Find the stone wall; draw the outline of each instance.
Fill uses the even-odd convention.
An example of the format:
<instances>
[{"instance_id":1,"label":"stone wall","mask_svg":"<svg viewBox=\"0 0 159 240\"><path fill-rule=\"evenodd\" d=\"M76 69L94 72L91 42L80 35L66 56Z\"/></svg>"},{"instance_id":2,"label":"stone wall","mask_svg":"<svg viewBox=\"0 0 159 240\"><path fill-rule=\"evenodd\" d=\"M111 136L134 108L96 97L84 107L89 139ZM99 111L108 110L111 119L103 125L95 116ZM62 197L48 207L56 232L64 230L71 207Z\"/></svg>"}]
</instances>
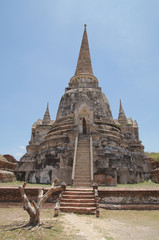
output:
<instances>
[{"instance_id":1,"label":"stone wall","mask_svg":"<svg viewBox=\"0 0 159 240\"><path fill-rule=\"evenodd\" d=\"M151 180L156 183L159 183L159 168L152 170L151 173Z\"/></svg>"},{"instance_id":2,"label":"stone wall","mask_svg":"<svg viewBox=\"0 0 159 240\"><path fill-rule=\"evenodd\" d=\"M154 159L150 159L152 164L151 176L151 180L156 183L159 183L159 162L157 161L152 160Z\"/></svg>"}]
</instances>

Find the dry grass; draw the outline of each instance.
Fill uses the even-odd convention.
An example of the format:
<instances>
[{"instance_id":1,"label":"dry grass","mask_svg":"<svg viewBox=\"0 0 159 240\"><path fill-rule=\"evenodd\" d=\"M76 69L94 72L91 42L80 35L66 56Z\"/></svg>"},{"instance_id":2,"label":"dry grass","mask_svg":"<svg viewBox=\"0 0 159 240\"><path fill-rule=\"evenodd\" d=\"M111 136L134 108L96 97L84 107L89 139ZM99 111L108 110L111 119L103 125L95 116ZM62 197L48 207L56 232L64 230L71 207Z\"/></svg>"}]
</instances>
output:
<instances>
[{"instance_id":1,"label":"dry grass","mask_svg":"<svg viewBox=\"0 0 159 240\"><path fill-rule=\"evenodd\" d=\"M53 209L42 209L41 214L41 220L44 224L42 226L34 228L26 227L26 225L28 222L28 214L21 208L0 208L0 240L28 240L32 239L37 240L87 240L128 240L159 240L159 230L158 226L159 218L159 211L120 211L101 210L100 218L97 218L94 216L71 214L62 214L56 218L53 217Z\"/></svg>"},{"instance_id":2,"label":"dry grass","mask_svg":"<svg viewBox=\"0 0 159 240\"><path fill-rule=\"evenodd\" d=\"M109 189L107 190L114 189L143 189L147 190L150 189L159 190L159 184L154 183L150 181L144 181L146 182L135 184L118 184L118 185L114 187L100 186L99 185L99 190L102 189ZM16 181L15 182L1 183L0 182L0 187L16 187L23 184L25 182ZM27 183L27 187L37 187L48 188L52 185L48 184L35 184ZM71 188L70 186L67 187Z\"/></svg>"},{"instance_id":3,"label":"dry grass","mask_svg":"<svg viewBox=\"0 0 159 240\"><path fill-rule=\"evenodd\" d=\"M41 221L42 225L38 227L34 227L34 228L26 226L29 220L28 215L22 208L0 208L0 239L3 240L28 240L32 239L37 240L53 240L51 239L57 240L61 239L68 240L74 240L73 235L69 237L65 235L62 224L60 222L60 217L56 218L53 217L53 209L42 209L41 214Z\"/></svg>"},{"instance_id":4,"label":"dry grass","mask_svg":"<svg viewBox=\"0 0 159 240\"><path fill-rule=\"evenodd\" d=\"M9 161L7 159L2 156L4 155L0 155L0 161L7 162Z\"/></svg>"},{"instance_id":5,"label":"dry grass","mask_svg":"<svg viewBox=\"0 0 159 240\"><path fill-rule=\"evenodd\" d=\"M16 187L20 185L23 185L24 181L14 181L12 182L0 183L0 187ZM51 184L37 184L27 183L27 187L32 187L32 188L36 187L49 188L51 187Z\"/></svg>"},{"instance_id":6,"label":"dry grass","mask_svg":"<svg viewBox=\"0 0 159 240\"><path fill-rule=\"evenodd\" d=\"M119 184L116 186L115 187L99 186L99 190L102 189L106 190L107 188L108 190L115 189L113 190L118 189L116 190L125 189L136 189L140 190L138 189L148 190L152 189L153 190L159 190L159 184L149 181L144 181L144 182L136 184Z\"/></svg>"}]
</instances>

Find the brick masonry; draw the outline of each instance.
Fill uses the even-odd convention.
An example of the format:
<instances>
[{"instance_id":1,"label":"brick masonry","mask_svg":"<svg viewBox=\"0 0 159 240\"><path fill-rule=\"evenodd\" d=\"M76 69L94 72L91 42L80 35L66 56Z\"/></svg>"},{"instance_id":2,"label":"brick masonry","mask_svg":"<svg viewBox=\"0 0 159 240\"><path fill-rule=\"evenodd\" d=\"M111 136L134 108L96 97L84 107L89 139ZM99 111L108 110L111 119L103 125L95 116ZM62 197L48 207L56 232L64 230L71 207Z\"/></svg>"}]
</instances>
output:
<instances>
[{"instance_id":1,"label":"brick masonry","mask_svg":"<svg viewBox=\"0 0 159 240\"><path fill-rule=\"evenodd\" d=\"M13 203L17 203L22 202L20 192L18 187L1 187L0 190L0 203L8 203L6 204ZM27 196L29 200L35 200L36 202L38 194L38 190L42 188L26 188L25 191ZM60 193L60 191L55 191L47 201L49 203L56 202L57 199ZM50 188L45 188L44 190L44 194L48 189Z\"/></svg>"},{"instance_id":2,"label":"brick masonry","mask_svg":"<svg viewBox=\"0 0 159 240\"><path fill-rule=\"evenodd\" d=\"M8 161L4 162L6 161L1 161L0 159L0 169L9 170L10 170L14 171L16 167L16 163L6 162Z\"/></svg>"},{"instance_id":3,"label":"brick masonry","mask_svg":"<svg viewBox=\"0 0 159 240\"><path fill-rule=\"evenodd\" d=\"M99 191L100 203L100 207L102 207L108 209L112 209L139 210L150 210L159 209L159 190L101 190Z\"/></svg>"},{"instance_id":4,"label":"brick masonry","mask_svg":"<svg viewBox=\"0 0 159 240\"><path fill-rule=\"evenodd\" d=\"M100 207L107 209L111 209L134 210L153 210L158 209L159 211L159 190L99 190L98 193L99 193L100 201ZM13 206L13 205L17 206L22 202L20 194L18 187L3 187L1 188L0 189L0 206L9 206L9 205ZM40 188L26 188L26 193L30 201L31 200L37 200L38 190ZM60 191L58 191L53 193L51 197L48 199L47 203L51 204L56 202L60 193ZM44 194L48 189L49 188L44 188Z\"/></svg>"}]
</instances>

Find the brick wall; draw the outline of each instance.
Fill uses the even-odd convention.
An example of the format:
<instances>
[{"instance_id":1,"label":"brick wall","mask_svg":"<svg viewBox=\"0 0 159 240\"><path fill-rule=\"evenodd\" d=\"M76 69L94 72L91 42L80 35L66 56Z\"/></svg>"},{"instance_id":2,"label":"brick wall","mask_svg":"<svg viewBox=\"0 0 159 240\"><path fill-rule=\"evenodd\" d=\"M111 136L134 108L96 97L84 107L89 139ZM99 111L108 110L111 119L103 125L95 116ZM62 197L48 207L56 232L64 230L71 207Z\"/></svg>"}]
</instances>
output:
<instances>
[{"instance_id":1,"label":"brick wall","mask_svg":"<svg viewBox=\"0 0 159 240\"><path fill-rule=\"evenodd\" d=\"M100 202L100 206L107 209L120 209L147 210L159 209L159 190L100 190L99 192Z\"/></svg>"},{"instance_id":2,"label":"brick wall","mask_svg":"<svg viewBox=\"0 0 159 240\"><path fill-rule=\"evenodd\" d=\"M4 162L6 161L1 161L0 159L0 169L7 170L15 170L16 166L16 163L6 162L8 161Z\"/></svg>"},{"instance_id":3,"label":"brick wall","mask_svg":"<svg viewBox=\"0 0 159 240\"><path fill-rule=\"evenodd\" d=\"M0 190L0 203L7 203L11 202L17 204L15 203L22 202L19 188L17 187L1 187ZM25 191L27 196L29 200L37 200L38 192L38 190L41 188L26 188ZM55 202L59 195L61 191L57 191L52 194L52 196L46 201L49 202ZM44 190L44 194L48 189L50 188L45 188Z\"/></svg>"},{"instance_id":4,"label":"brick wall","mask_svg":"<svg viewBox=\"0 0 159 240\"><path fill-rule=\"evenodd\" d=\"M137 210L150 210L159 209L159 190L101 190L99 191L100 203L100 207L108 209L121 209L130 210L128 209ZM0 205L4 204L9 205L9 204L13 205L13 204L17 205L22 202L19 189L18 187L4 187L0 188ZM38 190L40 188L26 188L26 193L30 201L31 200L37 200ZM53 193L51 197L48 199L47 203L51 203L56 202L57 199L61 191L58 191ZM45 188L44 193L49 189Z\"/></svg>"}]
</instances>

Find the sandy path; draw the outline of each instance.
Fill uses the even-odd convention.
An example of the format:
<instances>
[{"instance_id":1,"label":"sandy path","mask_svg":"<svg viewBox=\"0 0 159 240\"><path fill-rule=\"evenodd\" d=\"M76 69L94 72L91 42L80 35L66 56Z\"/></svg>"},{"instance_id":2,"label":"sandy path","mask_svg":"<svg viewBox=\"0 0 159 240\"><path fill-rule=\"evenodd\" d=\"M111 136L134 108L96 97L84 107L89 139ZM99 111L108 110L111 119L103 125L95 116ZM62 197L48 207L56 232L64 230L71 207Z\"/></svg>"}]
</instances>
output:
<instances>
[{"instance_id":1,"label":"sandy path","mask_svg":"<svg viewBox=\"0 0 159 240\"><path fill-rule=\"evenodd\" d=\"M81 239L86 240L98 240L96 239L104 240L106 239L100 231L98 231L94 225L93 221L92 220L91 222L89 217L88 219L81 215L77 215L72 213L73 214L64 214L62 218L62 222L64 225L66 234L69 235L70 232L75 233L76 233L77 236L81 236L80 240Z\"/></svg>"},{"instance_id":2,"label":"sandy path","mask_svg":"<svg viewBox=\"0 0 159 240\"><path fill-rule=\"evenodd\" d=\"M141 240L159 240L159 232L158 223L155 221L150 222L149 217L142 221L142 214L140 217L140 212L137 217L133 211L131 216L127 217L126 212L120 218L120 214L116 219L115 211L112 217L110 216L108 211L108 218L97 218L94 216L81 215L71 214L64 214L61 218L62 223L64 227L66 234L68 235L71 233L78 237L74 239L85 240Z\"/></svg>"}]
</instances>

